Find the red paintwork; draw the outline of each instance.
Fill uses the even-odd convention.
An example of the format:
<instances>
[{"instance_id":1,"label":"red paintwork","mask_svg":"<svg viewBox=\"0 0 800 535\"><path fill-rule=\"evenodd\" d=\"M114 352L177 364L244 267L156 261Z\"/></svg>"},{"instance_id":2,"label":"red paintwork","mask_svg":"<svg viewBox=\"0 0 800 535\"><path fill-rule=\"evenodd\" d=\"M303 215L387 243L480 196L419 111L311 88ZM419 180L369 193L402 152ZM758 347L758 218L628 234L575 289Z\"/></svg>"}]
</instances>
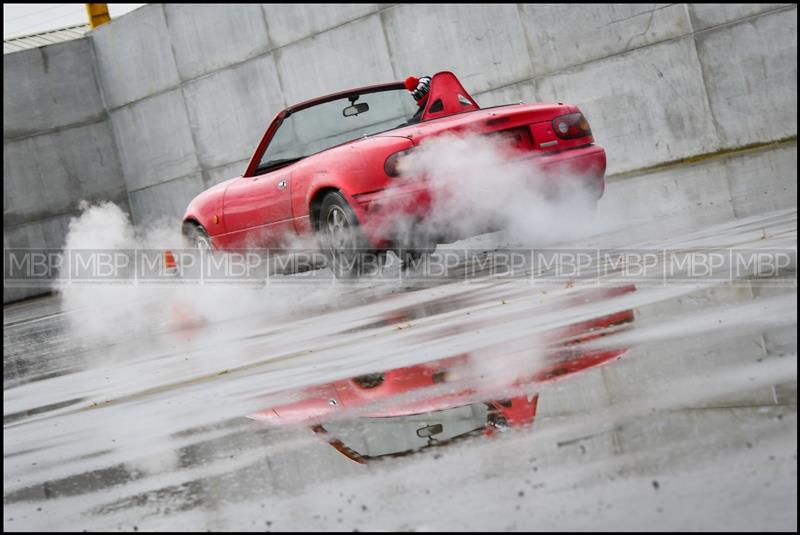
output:
<instances>
[{"instance_id":1,"label":"red paintwork","mask_svg":"<svg viewBox=\"0 0 800 535\"><path fill-rule=\"evenodd\" d=\"M431 362L383 372L383 383L367 389L353 379L346 379L307 388L297 393L298 401L256 412L248 417L278 425L317 424L333 417L344 409L356 409L392 399L398 396L448 382L448 371L469 365L470 354L462 354ZM635 320L632 309L614 313L574 324L549 334L550 344L545 364L535 372L518 376L507 385L510 389L531 386L566 376L613 360L628 352L626 348L603 350L574 350L569 347L606 335L609 328L619 326L623 328ZM396 401L381 408L372 408L361 416L372 417L386 417L425 413L464 405L472 401L481 401L480 392L472 387L439 395L416 396L412 401ZM509 399L510 404L503 405L496 401L489 401L507 420L509 425L516 426L531 423L535 416L536 400L520 396ZM584 302L611 298L635 291L634 285L612 288L601 288L580 293L570 303L578 305ZM334 407L328 402L336 398L337 403ZM502 354L504 347L500 346L495 350Z\"/></svg>"},{"instance_id":2,"label":"red paintwork","mask_svg":"<svg viewBox=\"0 0 800 535\"><path fill-rule=\"evenodd\" d=\"M456 114L481 109L478 105L460 83L455 76L450 73L438 73L432 77L431 84L431 89L427 97L425 104L425 110L421 120L437 119ZM463 97L467 102L463 102L459 100L459 96Z\"/></svg>"},{"instance_id":3,"label":"red paintwork","mask_svg":"<svg viewBox=\"0 0 800 535\"><path fill-rule=\"evenodd\" d=\"M569 140L558 139L552 129L551 120L557 116L580 111L575 105L549 104L508 105L481 110L452 73L442 72L433 76L431 90L421 122L365 138L357 139L307 157L290 165L258 175L254 174L262 155L284 118L293 112L355 93L404 88L403 81L348 90L298 104L279 112L268 127L243 175L217 185L201 193L191 201L184 216L184 222L193 221L205 227L215 249L273 246L313 232L310 214L312 200L324 190L336 189L348 200L374 247L391 245L380 229L386 229L392 216L412 205L420 215L424 215L429 194L424 183L396 185L401 181L385 176L384 165L386 158L396 152L411 148L427 138L448 132L471 131L486 134L518 128L529 129L533 140L519 142L529 147L531 164L546 170L568 168L596 181L598 196L602 194L606 161L604 149L594 144L591 136ZM438 101L444 106L440 111L430 111ZM282 189L277 184L285 180L288 186ZM554 145L541 147L551 141L559 141Z\"/></svg>"},{"instance_id":4,"label":"red paintwork","mask_svg":"<svg viewBox=\"0 0 800 535\"><path fill-rule=\"evenodd\" d=\"M599 350L584 350L573 348L577 345L606 335L612 330L628 328L635 318L632 310L623 310L618 312L574 324L548 334L550 348L545 353L545 363L539 370L520 375L482 392L480 387L453 388L446 394L433 395L426 393L429 388L450 384L450 374L469 364L470 355L463 354L431 362L383 372L383 381L368 388L356 378L341 380L304 389L296 393L297 401L265 409L247 416L274 425L307 425L338 451L355 462L362 463L378 458L365 456L354 450L335 436L328 434L324 424L356 410L358 416L369 418L383 418L426 413L482 402L509 427L519 427L533 424L540 394L505 397L504 389L525 390L619 358L627 352L626 348ZM613 298L636 290L634 284L613 288L600 288L581 292L567 300L567 305L578 305L600 299ZM498 429L493 422L487 421L482 430L476 430L486 436L494 435ZM401 322L412 318L392 317L392 321ZM385 455L406 455L408 451ZM502 354L503 346L494 349ZM331 405L329 400L336 400L336 405ZM471 432L461 438L475 434Z\"/></svg>"}]
</instances>

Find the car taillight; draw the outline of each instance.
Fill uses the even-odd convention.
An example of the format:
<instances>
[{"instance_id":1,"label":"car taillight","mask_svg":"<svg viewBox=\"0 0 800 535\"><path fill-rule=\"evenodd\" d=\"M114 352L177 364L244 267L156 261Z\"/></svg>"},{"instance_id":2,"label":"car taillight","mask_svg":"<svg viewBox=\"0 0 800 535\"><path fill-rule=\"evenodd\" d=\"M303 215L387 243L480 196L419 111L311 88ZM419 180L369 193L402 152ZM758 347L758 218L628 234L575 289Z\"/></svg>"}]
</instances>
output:
<instances>
[{"instance_id":1,"label":"car taillight","mask_svg":"<svg viewBox=\"0 0 800 535\"><path fill-rule=\"evenodd\" d=\"M570 139L591 136L591 130L588 122L585 118L582 113L578 112L557 117L552 121L553 129L559 138L566 139Z\"/></svg>"},{"instance_id":2,"label":"car taillight","mask_svg":"<svg viewBox=\"0 0 800 535\"><path fill-rule=\"evenodd\" d=\"M399 167L400 160L410 152L410 150L402 150L404 151L397 152L391 155L386 159L384 167L386 175L390 177L395 177L399 176L400 172Z\"/></svg>"}]
</instances>

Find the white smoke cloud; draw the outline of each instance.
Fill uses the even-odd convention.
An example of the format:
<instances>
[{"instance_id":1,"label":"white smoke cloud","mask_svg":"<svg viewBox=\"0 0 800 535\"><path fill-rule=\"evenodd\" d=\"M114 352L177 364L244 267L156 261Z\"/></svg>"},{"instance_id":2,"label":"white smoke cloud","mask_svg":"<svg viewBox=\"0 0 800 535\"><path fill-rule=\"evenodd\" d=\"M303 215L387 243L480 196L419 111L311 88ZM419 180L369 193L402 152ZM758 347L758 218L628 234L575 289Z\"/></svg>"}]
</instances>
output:
<instances>
[{"instance_id":1,"label":"white smoke cloud","mask_svg":"<svg viewBox=\"0 0 800 535\"><path fill-rule=\"evenodd\" d=\"M586 236L610 226L613 222L607 217L601 222L595 218L596 193L584 177L562 173L558 176L550 174L547 181L529 154L511 151L503 138L472 133L441 135L424 141L399 162L400 174L415 177L426 177L432 193L432 215L425 225L430 233L447 229L463 236L484 233L491 229L503 229L513 243L523 246L540 246Z\"/></svg>"},{"instance_id":2,"label":"white smoke cloud","mask_svg":"<svg viewBox=\"0 0 800 535\"><path fill-rule=\"evenodd\" d=\"M203 284L197 281L185 282L178 277L155 284L127 278L89 281L75 276L75 265L68 276L65 272L55 286L61 296L62 310L77 312L70 315L72 333L93 344L116 344L124 337L137 337L144 346L152 341L145 335L169 333L169 343L194 343L212 323L234 318L252 316L265 318L307 306L317 306L325 302L330 294L340 292L340 287L320 285L310 292L307 285L266 287L263 280L234 281L230 284ZM71 220L64 248L65 258L74 253L109 253L145 250L159 255L168 250L174 251L178 260L185 245L178 220L164 218L146 227L138 228L133 225L128 214L110 201L95 205L81 203L82 213Z\"/></svg>"}]
</instances>

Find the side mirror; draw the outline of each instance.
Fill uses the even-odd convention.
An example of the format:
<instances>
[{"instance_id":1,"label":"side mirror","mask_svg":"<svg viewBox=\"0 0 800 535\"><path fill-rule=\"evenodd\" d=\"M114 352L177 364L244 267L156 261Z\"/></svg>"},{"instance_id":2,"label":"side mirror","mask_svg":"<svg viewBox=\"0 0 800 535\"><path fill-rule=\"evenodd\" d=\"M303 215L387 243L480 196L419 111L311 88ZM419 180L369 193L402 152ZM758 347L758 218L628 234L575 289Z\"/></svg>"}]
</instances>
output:
<instances>
[{"instance_id":1,"label":"side mirror","mask_svg":"<svg viewBox=\"0 0 800 535\"><path fill-rule=\"evenodd\" d=\"M361 103L357 103L347 107L342 110L342 113L344 117L356 116L369 110L369 104L365 102Z\"/></svg>"}]
</instances>

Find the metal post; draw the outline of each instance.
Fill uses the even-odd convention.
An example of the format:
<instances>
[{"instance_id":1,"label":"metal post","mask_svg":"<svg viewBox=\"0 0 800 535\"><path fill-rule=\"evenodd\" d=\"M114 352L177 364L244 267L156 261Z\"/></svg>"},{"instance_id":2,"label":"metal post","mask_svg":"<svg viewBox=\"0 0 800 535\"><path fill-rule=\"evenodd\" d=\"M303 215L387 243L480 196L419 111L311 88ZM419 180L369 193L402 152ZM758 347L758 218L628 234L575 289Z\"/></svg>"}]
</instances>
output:
<instances>
[{"instance_id":1,"label":"metal post","mask_svg":"<svg viewBox=\"0 0 800 535\"><path fill-rule=\"evenodd\" d=\"M90 26L94 28L111 21L108 9L107 4L86 4L87 12L89 19Z\"/></svg>"}]
</instances>

